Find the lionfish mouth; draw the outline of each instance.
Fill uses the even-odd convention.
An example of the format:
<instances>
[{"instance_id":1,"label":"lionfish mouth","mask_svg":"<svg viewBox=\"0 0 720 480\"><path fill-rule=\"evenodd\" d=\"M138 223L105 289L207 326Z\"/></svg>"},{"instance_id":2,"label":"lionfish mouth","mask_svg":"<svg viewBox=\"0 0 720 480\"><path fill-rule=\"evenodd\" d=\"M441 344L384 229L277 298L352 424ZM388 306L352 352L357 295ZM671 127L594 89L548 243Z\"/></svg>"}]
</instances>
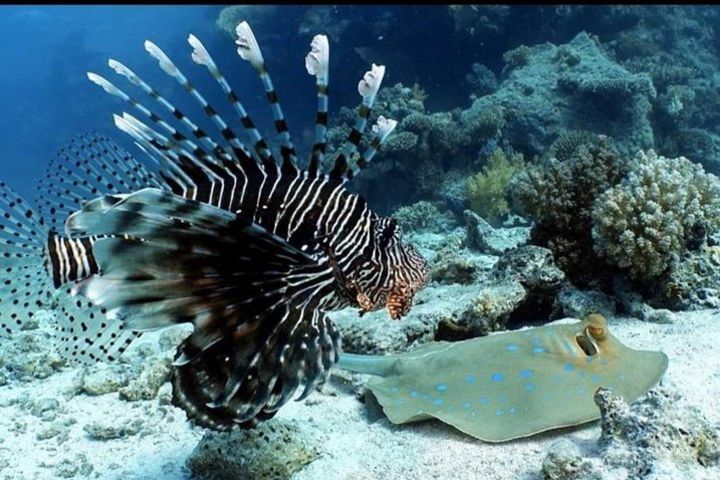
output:
<instances>
[{"instance_id":1,"label":"lionfish mouth","mask_svg":"<svg viewBox=\"0 0 720 480\"><path fill-rule=\"evenodd\" d=\"M387 297L386 302L386 307L389 313L390 317L394 320L400 319L408 314L413 304L413 298L415 291L408 286L398 286L391 291Z\"/></svg>"},{"instance_id":2,"label":"lionfish mouth","mask_svg":"<svg viewBox=\"0 0 720 480\"><path fill-rule=\"evenodd\" d=\"M396 286L389 292L385 298L385 305L392 320L397 320L408 314L413 304L413 297L416 290L408 286ZM374 311L382 307L382 297L375 302L366 294L361 292L357 294L356 299L360 307L360 311L361 315L367 312Z\"/></svg>"}]
</instances>

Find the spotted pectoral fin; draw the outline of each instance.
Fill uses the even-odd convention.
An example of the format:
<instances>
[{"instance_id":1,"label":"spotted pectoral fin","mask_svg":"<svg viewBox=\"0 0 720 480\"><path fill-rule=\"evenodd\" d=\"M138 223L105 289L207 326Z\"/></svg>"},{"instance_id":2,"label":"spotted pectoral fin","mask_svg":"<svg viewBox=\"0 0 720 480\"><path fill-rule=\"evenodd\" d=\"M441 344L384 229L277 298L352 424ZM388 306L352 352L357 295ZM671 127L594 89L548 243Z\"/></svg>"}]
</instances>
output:
<instances>
[{"instance_id":1,"label":"spotted pectoral fin","mask_svg":"<svg viewBox=\"0 0 720 480\"><path fill-rule=\"evenodd\" d=\"M195 329L178 350L174 381L176 401L200 424L222 429L252 422L254 418L271 416L292 394L301 383L305 384L305 395L320 381L337 358L338 334L320 309L333 292L334 276L326 258L314 259L263 228L229 212L165 192L150 189L123 196L109 196L90 203L68 221L69 230L92 235L113 235L97 240L92 250L102 272L78 283L77 291L106 309L110 318L121 318L130 329L143 330L163 327L177 323L192 322Z\"/></svg>"}]
</instances>

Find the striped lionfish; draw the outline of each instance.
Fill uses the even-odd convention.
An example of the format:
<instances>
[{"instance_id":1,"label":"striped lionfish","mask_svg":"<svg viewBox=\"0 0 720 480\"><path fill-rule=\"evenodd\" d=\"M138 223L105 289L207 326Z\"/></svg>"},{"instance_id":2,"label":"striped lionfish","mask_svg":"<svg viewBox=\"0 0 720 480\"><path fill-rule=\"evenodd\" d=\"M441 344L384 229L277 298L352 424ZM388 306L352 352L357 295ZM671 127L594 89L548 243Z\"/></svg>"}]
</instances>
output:
<instances>
[{"instance_id":1,"label":"striped lionfish","mask_svg":"<svg viewBox=\"0 0 720 480\"><path fill-rule=\"evenodd\" d=\"M372 212L361 197L346 190L346 182L368 164L397 123L379 116L365 153L358 152L385 68L374 64L357 86L362 99L355 126L324 172L327 128L329 43L325 35L315 35L304 66L316 78L317 110L314 142L306 169L300 168L283 113L260 49L247 22L237 25L237 53L257 70L269 102L279 140L279 152L272 151L203 44L191 34L192 61L207 68L236 112L250 143L244 143L168 56L155 44L146 40L145 49L189 94L221 134L214 139L169 100L121 62L108 60L112 70L154 99L156 108L172 117L169 122L97 73L87 73L90 80L137 111L142 120L128 113L113 116L116 123L152 161L146 165L105 137L90 133L75 138L50 164L50 172L40 182L39 216L8 187L0 183L0 203L5 213L0 222L0 265L5 273L0 292L0 327L9 334L22 327L39 307L54 305L63 355L86 362L115 359L142 332L181 323L192 323L194 330L178 347L173 364L173 400L196 424L220 430L251 426L273 416L302 384L301 400L323 382L340 354L340 336L325 312L349 306L359 307L361 313L386 307L394 320L408 314L414 294L427 282L427 263L413 246L402 243L396 220Z\"/></svg>"}]
</instances>

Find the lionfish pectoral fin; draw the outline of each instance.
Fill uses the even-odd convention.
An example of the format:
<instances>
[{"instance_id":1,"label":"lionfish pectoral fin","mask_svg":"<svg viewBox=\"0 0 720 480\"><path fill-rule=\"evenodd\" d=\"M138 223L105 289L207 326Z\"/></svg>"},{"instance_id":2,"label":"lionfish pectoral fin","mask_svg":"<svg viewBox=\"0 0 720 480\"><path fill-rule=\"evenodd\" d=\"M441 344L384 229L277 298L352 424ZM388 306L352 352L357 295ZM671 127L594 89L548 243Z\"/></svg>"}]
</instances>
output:
<instances>
[{"instance_id":1,"label":"lionfish pectoral fin","mask_svg":"<svg viewBox=\"0 0 720 480\"><path fill-rule=\"evenodd\" d=\"M320 308L332 293L335 279L326 257L314 258L261 227L226 211L155 189L146 189L125 196L106 198L99 209L90 204L67 221L67 230L88 235L109 235L94 244L93 251L102 273L88 278L78 285L78 291L111 313L122 316L129 329L144 330L191 322L195 329L177 350L173 380L174 400L198 424L218 429L227 429L272 416L277 409L288 400L301 383L305 383L305 394L321 381L336 361L339 351L339 334Z\"/></svg>"}]
</instances>

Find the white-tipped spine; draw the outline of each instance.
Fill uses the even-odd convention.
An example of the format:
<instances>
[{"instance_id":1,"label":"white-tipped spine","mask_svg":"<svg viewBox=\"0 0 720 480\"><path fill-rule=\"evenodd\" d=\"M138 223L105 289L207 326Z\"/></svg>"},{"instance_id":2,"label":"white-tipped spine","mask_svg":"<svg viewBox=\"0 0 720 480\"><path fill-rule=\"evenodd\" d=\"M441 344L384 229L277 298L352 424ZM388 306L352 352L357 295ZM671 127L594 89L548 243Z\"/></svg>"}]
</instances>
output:
<instances>
[{"instance_id":1,"label":"white-tipped spine","mask_svg":"<svg viewBox=\"0 0 720 480\"><path fill-rule=\"evenodd\" d=\"M305 58L305 66L309 74L315 76L320 81L327 81L329 66L329 43L326 35L319 34L315 35L310 45L311 49Z\"/></svg>"},{"instance_id":2,"label":"white-tipped spine","mask_svg":"<svg viewBox=\"0 0 720 480\"><path fill-rule=\"evenodd\" d=\"M236 44L238 45L237 52L242 59L248 61L257 69L261 68L264 64L264 60L259 46L252 30L247 22L244 21L236 26L236 33L238 37Z\"/></svg>"},{"instance_id":3,"label":"white-tipped spine","mask_svg":"<svg viewBox=\"0 0 720 480\"><path fill-rule=\"evenodd\" d=\"M376 135L381 143L383 143L396 127L398 122L395 120L386 118L382 115L377 118L377 123L373 125L372 130Z\"/></svg>"},{"instance_id":4,"label":"white-tipped spine","mask_svg":"<svg viewBox=\"0 0 720 480\"><path fill-rule=\"evenodd\" d=\"M371 69L364 74L363 78L358 85L358 92L366 102L374 100L380 88L385 72L385 65L377 65L373 63Z\"/></svg>"},{"instance_id":5,"label":"white-tipped spine","mask_svg":"<svg viewBox=\"0 0 720 480\"><path fill-rule=\"evenodd\" d=\"M128 100L128 95L123 92L112 84L108 80L101 76L92 72L87 72L88 79L97 85L103 88L104 91L110 94L118 97L124 100Z\"/></svg>"},{"instance_id":6,"label":"white-tipped spine","mask_svg":"<svg viewBox=\"0 0 720 480\"><path fill-rule=\"evenodd\" d=\"M172 76L177 76L179 73L179 71L172 61L169 58L157 45L147 39L144 44L146 51L154 58L158 61L161 68L168 74Z\"/></svg>"},{"instance_id":7,"label":"white-tipped spine","mask_svg":"<svg viewBox=\"0 0 720 480\"><path fill-rule=\"evenodd\" d=\"M208 68L213 69L217 68L214 62L210 56L208 52L200 40L191 33L188 37L188 43L193 47L193 51L191 54L192 59L195 63L206 66Z\"/></svg>"},{"instance_id":8,"label":"white-tipped spine","mask_svg":"<svg viewBox=\"0 0 720 480\"><path fill-rule=\"evenodd\" d=\"M108 66L112 69L118 74L125 77L132 83L136 85L140 85L140 81L139 77L126 66L120 62L113 59L108 59Z\"/></svg>"}]
</instances>

